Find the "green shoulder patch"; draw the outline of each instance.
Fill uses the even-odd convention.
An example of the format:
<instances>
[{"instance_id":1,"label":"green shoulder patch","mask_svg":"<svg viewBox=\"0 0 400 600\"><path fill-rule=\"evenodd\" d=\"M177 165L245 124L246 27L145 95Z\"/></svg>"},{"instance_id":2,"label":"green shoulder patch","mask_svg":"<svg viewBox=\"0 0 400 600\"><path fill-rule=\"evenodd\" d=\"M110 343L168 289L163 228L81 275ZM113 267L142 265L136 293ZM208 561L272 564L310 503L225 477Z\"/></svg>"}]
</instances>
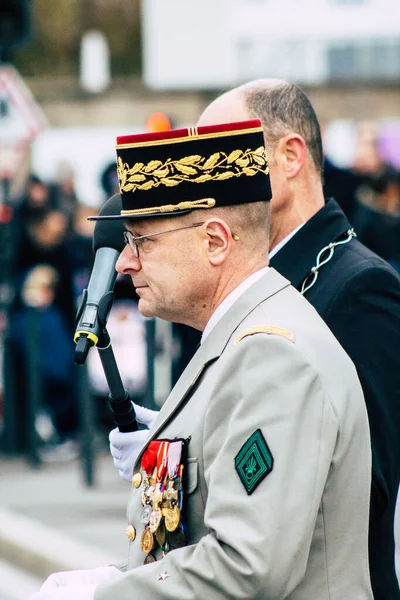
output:
<instances>
[{"instance_id":1,"label":"green shoulder patch","mask_svg":"<svg viewBox=\"0 0 400 600\"><path fill-rule=\"evenodd\" d=\"M255 489L268 474L272 471L273 465L273 458L265 439L260 429L257 429L244 444L235 458L235 468L246 490L248 495L252 494Z\"/></svg>"}]
</instances>

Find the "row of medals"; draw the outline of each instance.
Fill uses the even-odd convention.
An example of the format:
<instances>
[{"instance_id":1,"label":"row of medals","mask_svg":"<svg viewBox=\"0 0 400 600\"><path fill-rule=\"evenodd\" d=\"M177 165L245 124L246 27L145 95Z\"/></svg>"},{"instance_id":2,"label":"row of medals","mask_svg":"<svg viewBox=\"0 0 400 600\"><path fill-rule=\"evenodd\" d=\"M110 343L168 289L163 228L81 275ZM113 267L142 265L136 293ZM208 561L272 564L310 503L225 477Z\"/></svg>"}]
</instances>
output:
<instances>
[{"instance_id":1,"label":"row of medals","mask_svg":"<svg viewBox=\"0 0 400 600\"><path fill-rule=\"evenodd\" d=\"M181 512L178 505L179 494L182 489L182 481L181 477L176 477L172 479L168 479L165 489L161 492L161 484L157 483L154 487L154 479L147 477L143 478L141 500L143 506L140 517L140 521L145 527L141 537L141 549L146 555L144 564L157 560L152 552L158 545L163 552L163 556L169 551L186 545L187 541L181 517Z\"/></svg>"}]
</instances>

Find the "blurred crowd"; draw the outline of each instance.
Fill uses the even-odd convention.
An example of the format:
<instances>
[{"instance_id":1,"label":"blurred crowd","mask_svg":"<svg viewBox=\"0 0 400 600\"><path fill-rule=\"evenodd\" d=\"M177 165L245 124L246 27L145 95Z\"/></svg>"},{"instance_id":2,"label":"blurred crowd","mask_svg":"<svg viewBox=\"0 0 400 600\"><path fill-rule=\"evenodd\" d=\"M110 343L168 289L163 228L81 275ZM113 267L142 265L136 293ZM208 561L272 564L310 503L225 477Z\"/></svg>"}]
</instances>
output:
<instances>
[{"instance_id":1,"label":"blurred crowd","mask_svg":"<svg viewBox=\"0 0 400 600\"><path fill-rule=\"evenodd\" d=\"M41 400L36 419L36 428L40 443L41 459L50 461L72 459L79 451L80 416L77 380L77 367L74 363L74 347L75 315L83 289L88 285L94 258L92 247L93 223L86 218L99 210L77 200L72 171L68 171L55 183L42 181L33 174L28 179L25 192L16 204L12 226L13 240L13 271L14 299L10 312L7 351L11 358L14 397L23 413L30 392L27 374L33 355L40 380ZM342 169L325 158L325 195L336 199L355 228L358 238L400 272L400 176L395 167L384 160L378 142L378 131L375 124L360 124L357 149L351 169ZM145 321L139 314L136 295L129 278L118 276L115 288L115 303L108 322L108 329L124 385L134 401L147 405L148 359ZM94 399L96 426L105 439L113 423L107 404L108 388L97 352L91 351L87 363L91 395ZM199 333L182 326L173 325L173 335L175 340L171 382L175 382L194 352L200 338ZM115 164L104 167L101 179L105 200L117 191L118 185ZM18 433L20 450L24 451L26 427L22 426Z\"/></svg>"},{"instance_id":2,"label":"blurred crowd","mask_svg":"<svg viewBox=\"0 0 400 600\"><path fill-rule=\"evenodd\" d=\"M362 122L358 124L356 150L351 168L346 169L338 168L326 157L325 162L325 196L335 198L348 217L355 229L358 239L368 247L391 264L396 270L400 272L400 172L394 165L385 160L379 141L379 128L375 122Z\"/></svg>"},{"instance_id":3,"label":"blurred crowd","mask_svg":"<svg viewBox=\"0 0 400 600\"><path fill-rule=\"evenodd\" d=\"M18 403L20 414L27 413L27 400L32 392L29 370L33 363L38 372L42 402L38 412L38 423L47 424L42 429L46 450L69 452L72 456L76 450L79 427L76 381L73 359L73 336L75 315L78 297L87 283L93 260L91 246L92 229L85 216L93 213L93 208L80 204L77 200L72 176L56 183L45 183L32 174L28 179L25 192L16 205L12 222L13 256L12 274L14 298L10 309L7 351L13 385L13 401ZM25 418L20 421L22 431L17 431L18 445L23 451L26 437Z\"/></svg>"},{"instance_id":4,"label":"blurred crowd","mask_svg":"<svg viewBox=\"0 0 400 600\"><path fill-rule=\"evenodd\" d=\"M87 217L98 213L98 209L78 201L75 191L73 172L67 169L63 177L55 182L45 182L33 174L27 179L25 192L15 204L12 222L12 277L14 299L10 308L6 347L8 367L10 371L12 402L18 403L17 450L25 452L31 411L28 405L30 396L35 393L41 397L36 410L35 426L40 460L49 462L62 461L74 458L79 452L82 426L80 404L83 400L79 392L79 367L74 364L74 350L75 317L83 290L88 286L94 259L92 240L94 225ZM120 374L124 385L133 400L152 407L147 388L148 375L146 327L137 307L138 299L129 277L119 275L114 288L115 300L107 325ZM90 395L94 406L94 431L106 441L109 430L114 426L108 403L108 385L98 353L92 349L86 362ZM175 356L171 362L173 383L194 352L197 337L192 343L189 333L176 325L174 352ZM115 162L104 167L101 180L105 200L117 191L118 185ZM31 370L38 372L32 385ZM39 382L39 394L31 387Z\"/></svg>"}]
</instances>

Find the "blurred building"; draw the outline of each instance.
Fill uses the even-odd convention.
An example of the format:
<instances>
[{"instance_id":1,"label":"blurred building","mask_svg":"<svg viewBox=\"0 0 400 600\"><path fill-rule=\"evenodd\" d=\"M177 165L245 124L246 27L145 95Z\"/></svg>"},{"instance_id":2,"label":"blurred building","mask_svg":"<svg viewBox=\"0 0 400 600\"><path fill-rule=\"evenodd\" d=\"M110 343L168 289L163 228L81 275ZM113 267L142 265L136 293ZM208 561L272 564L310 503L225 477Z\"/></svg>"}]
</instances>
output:
<instances>
[{"instance_id":1,"label":"blurred building","mask_svg":"<svg viewBox=\"0 0 400 600\"><path fill-rule=\"evenodd\" d=\"M81 7L66 0L60 0L60 15L48 10L50 0L36 0L33 6L32 46L22 48L15 54L16 62L51 126L37 138L32 148L32 170L47 182L55 179L58 162L68 161L74 172L78 201L97 207L104 201L103 172L115 159L115 136L144 131L149 116L160 111L167 115L173 127L193 125L206 105L220 92L244 81L259 77L276 77L299 83L310 98L324 127L340 120L339 127L326 129L327 150L334 162L344 167L351 165L353 152L353 120L376 119L385 130L383 143L392 163L400 153L400 0L239 0L146 0L124 3L119 1L85 0ZM79 48L86 31L100 30L110 49L110 84L95 93L84 88L79 77ZM57 35L63 43L54 42Z\"/></svg>"},{"instance_id":2,"label":"blurred building","mask_svg":"<svg viewBox=\"0 0 400 600\"><path fill-rule=\"evenodd\" d=\"M225 88L253 78L278 76L300 84L319 85L328 82L374 82L398 83L400 74L400 5L398 0L309 0L301 2L297 0L191 0L189 11L186 0L146 0L142 5L143 17L144 79L149 86L159 89L184 88L205 89Z\"/></svg>"}]
</instances>

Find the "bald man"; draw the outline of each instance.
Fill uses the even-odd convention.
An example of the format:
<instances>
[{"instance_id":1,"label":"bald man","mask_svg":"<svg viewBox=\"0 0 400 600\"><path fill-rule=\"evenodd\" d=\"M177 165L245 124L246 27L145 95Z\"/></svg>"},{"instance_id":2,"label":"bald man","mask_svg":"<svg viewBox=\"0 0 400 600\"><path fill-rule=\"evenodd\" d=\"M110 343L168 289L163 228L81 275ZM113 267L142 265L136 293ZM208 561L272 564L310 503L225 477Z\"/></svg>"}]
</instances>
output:
<instances>
[{"instance_id":1,"label":"bald man","mask_svg":"<svg viewBox=\"0 0 400 600\"><path fill-rule=\"evenodd\" d=\"M198 122L199 126L258 118L262 123L269 163L272 192L272 211L270 235L270 264L296 287L316 309L354 362L362 385L369 417L373 457L369 542L370 573L375 600L400 600L399 587L395 570L394 518L400 475L400 281L398 274L385 262L359 242L351 225L334 199L325 200L323 190L323 152L319 123L310 101L298 86L279 80L263 79L247 83L220 96L205 109ZM138 450L135 434L121 434L114 430L111 435L111 448L115 463L121 474L132 474L132 466ZM151 422L151 415L146 414L144 419Z\"/></svg>"}]
</instances>

